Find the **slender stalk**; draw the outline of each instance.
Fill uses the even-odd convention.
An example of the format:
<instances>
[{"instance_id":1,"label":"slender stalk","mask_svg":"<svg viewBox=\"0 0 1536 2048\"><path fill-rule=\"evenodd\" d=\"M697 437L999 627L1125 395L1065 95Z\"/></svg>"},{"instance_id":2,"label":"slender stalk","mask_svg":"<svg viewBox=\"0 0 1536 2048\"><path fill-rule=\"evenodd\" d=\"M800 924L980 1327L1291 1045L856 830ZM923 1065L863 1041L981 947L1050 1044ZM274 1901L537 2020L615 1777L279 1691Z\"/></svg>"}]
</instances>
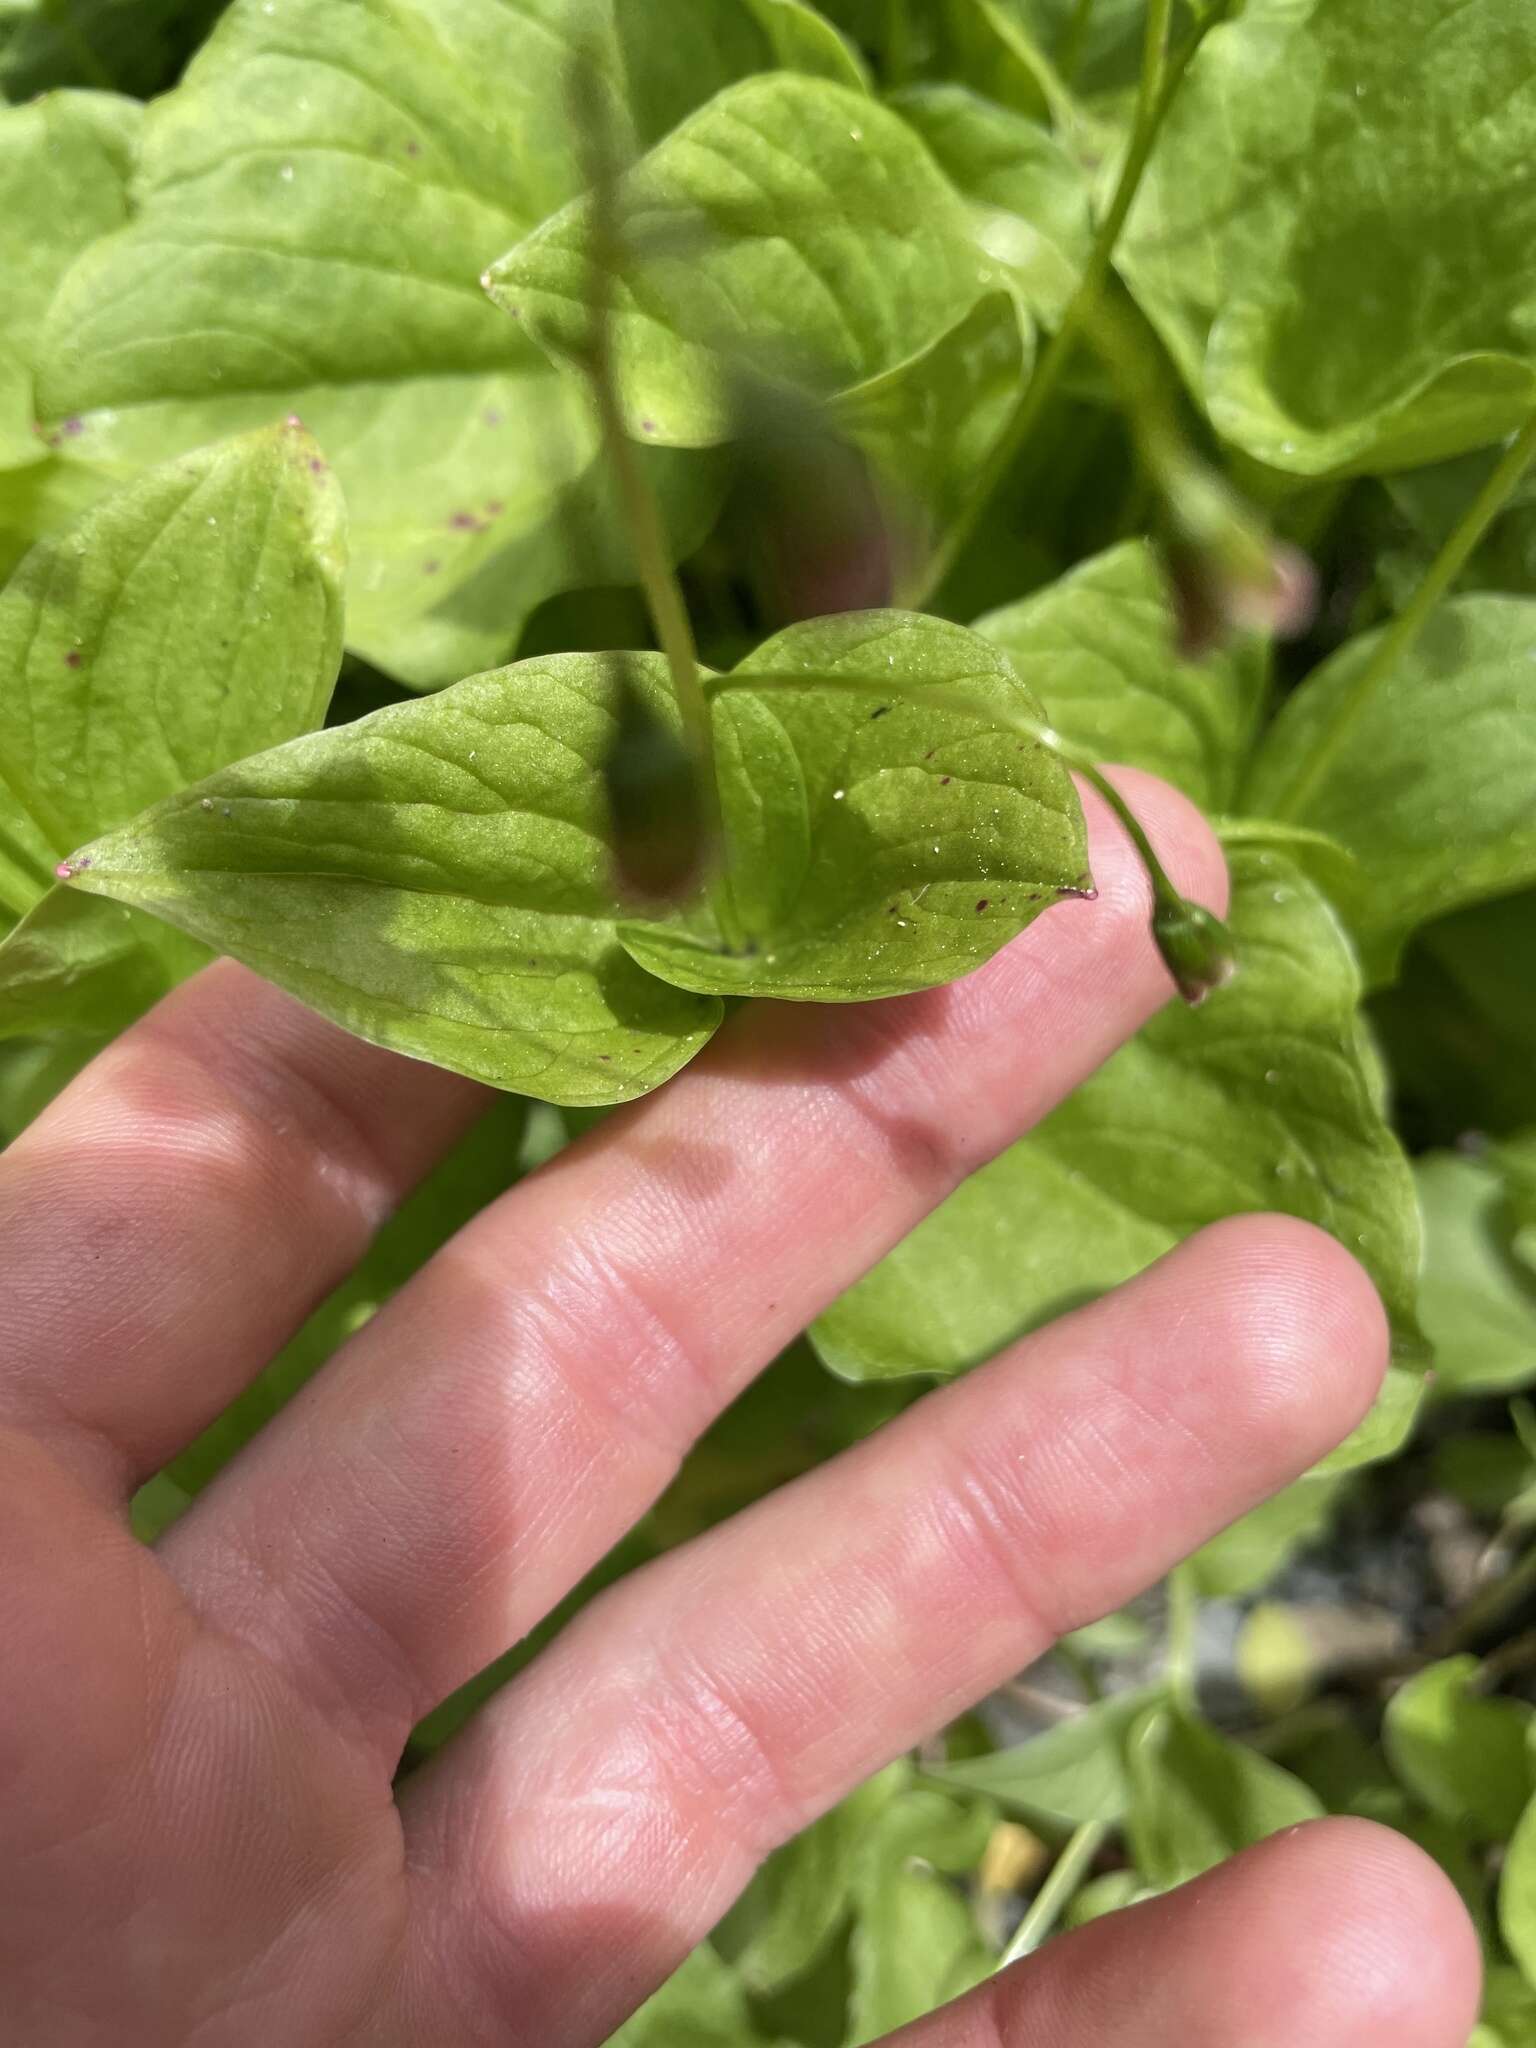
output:
<instances>
[{"instance_id":1,"label":"slender stalk","mask_svg":"<svg viewBox=\"0 0 1536 2048\"><path fill-rule=\"evenodd\" d=\"M1371 658L1361 667L1322 742L1272 806L1275 815L1282 819L1296 816L1336 761L1378 687L1407 654L1536 454L1536 418L1534 414L1509 442L1501 458L1439 552L1406 607L1383 634Z\"/></svg>"},{"instance_id":2,"label":"slender stalk","mask_svg":"<svg viewBox=\"0 0 1536 2048\"><path fill-rule=\"evenodd\" d=\"M1452 1614L1414 1657L1414 1669L1436 1661L1466 1647L1511 1608L1536 1591L1536 1546L1529 1550L1501 1577L1486 1587L1456 1613Z\"/></svg>"},{"instance_id":3,"label":"slender stalk","mask_svg":"<svg viewBox=\"0 0 1536 2048\"><path fill-rule=\"evenodd\" d=\"M623 237L614 160L588 65L577 64L572 95L587 145L592 235L591 282L594 312L587 353L589 378L607 456L617 484L637 574L659 645L666 659L685 736L703 797L710 840L724 863L727 846L708 701L702 684L695 640L684 596L672 560L658 503L625 426L613 343L612 282L623 257ZM722 868L714 895L715 908L727 945L738 951L743 943L728 870Z\"/></svg>"},{"instance_id":4,"label":"slender stalk","mask_svg":"<svg viewBox=\"0 0 1536 2048\"><path fill-rule=\"evenodd\" d=\"M1036 1951L1043 1944L1086 1877L1109 1832L1106 1822L1091 1821L1081 1824L1071 1836L999 1960L999 1970Z\"/></svg>"},{"instance_id":5,"label":"slender stalk","mask_svg":"<svg viewBox=\"0 0 1536 2048\"><path fill-rule=\"evenodd\" d=\"M1169 109L1196 49L1223 10L1218 9L1200 22L1172 57L1168 48L1173 0L1150 0L1137 112L1128 149L1109 207L1097 230L1084 271L1058 327L983 470L977 486L932 563L926 584L930 593L941 584L979 524L1060 383L1106 283L1117 244Z\"/></svg>"},{"instance_id":6,"label":"slender stalk","mask_svg":"<svg viewBox=\"0 0 1536 2048\"><path fill-rule=\"evenodd\" d=\"M1191 1709L1195 1704L1197 1681L1196 1633L1198 1620L1198 1600L1193 1578L1188 1565L1179 1565L1169 1575L1166 1582L1167 1601L1165 1651L1165 1681L1170 1695L1178 1705Z\"/></svg>"}]
</instances>

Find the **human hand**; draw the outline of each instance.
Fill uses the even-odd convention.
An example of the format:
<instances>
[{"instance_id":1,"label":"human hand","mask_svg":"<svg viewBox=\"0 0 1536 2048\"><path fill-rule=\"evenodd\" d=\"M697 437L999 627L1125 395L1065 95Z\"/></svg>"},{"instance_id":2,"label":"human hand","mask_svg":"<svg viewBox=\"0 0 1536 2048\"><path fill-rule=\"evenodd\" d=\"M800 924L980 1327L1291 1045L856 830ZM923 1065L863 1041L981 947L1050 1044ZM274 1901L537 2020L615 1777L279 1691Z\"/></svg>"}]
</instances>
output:
<instances>
[{"instance_id":1,"label":"human hand","mask_svg":"<svg viewBox=\"0 0 1536 2048\"><path fill-rule=\"evenodd\" d=\"M130 1495L229 1402L354 1262L381 1218L486 1104L475 1085L357 1043L227 962L205 972L115 1043L0 1161L0 2036L12 2048L594 2048L714 1924L766 1853L865 1776L1036 1656L1055 1634L1116 1606L1337 1442L1370 1403L1386 1358L1382 1312L1365 1277L1335 1242L1292 1220L1245 1217L1206 1231L1111 1297L1056 1322L823 1468L611 1589L396 1797L391 1781L412 1723L543 1616L659 1494L691 1440L790 1338L951 1188L1074 1087L1171 992L1147 936L1142 872L1101 805L1088 799L1099 901L1056 910L963 984L849 1010L763 1004L740 1013L690 1071L614 1117L483 1213L359 1334L150 1551L130 1534ZM1277 1837L1193 1885L1064 1937L899 2039L924 2048L1460 2048L1477 2007L1477 1944L1446 1880L1399 1835L1333 1820ZM1182 888L1219 908L1220 853L1188 805L1145 777L1124 779Z\"/></svg>"}]
</instances>

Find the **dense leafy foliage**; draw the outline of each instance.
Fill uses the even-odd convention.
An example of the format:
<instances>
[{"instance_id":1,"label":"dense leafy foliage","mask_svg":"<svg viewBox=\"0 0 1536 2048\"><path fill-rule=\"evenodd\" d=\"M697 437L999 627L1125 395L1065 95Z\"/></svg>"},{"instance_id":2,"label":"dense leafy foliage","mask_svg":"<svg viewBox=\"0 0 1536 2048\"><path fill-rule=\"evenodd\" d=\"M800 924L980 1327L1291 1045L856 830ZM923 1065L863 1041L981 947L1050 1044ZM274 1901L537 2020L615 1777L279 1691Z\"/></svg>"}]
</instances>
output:
<instances>
[{"instance_id":1,"label":"dense leafy foliage","mask_svg":"<svg viewBox=\"0 0 1536 2048\"><path fill-rule=\"evenodd\" d=\"M598 1111L656 1087L705 1047L733 998L850 1003L948 982L1092 883L1070 763L1107 758L1163 774L1215 817L1229 856L1239 974L1196 1009L1171 1005L1038 1129L967 1182L742 1397L589 1590L864 1435L913 1398L1233 1212L1279 1209L1323 1225L1363 1259L1390 1311L1395 1360L1379 1405L1335 1456L1209 1546L1139 1609L1083 1631L1013 1699L882 1772L773 1859L709 1942L618 2037L626 2048L854 2048L980 1979L1027 1908L1028 1940L1170 1886L1310 1814L1364 1812L1419 1840L1468 1899L1490 1962L1479 2048L1536 2040L1536 1410L1536 578L1534 285L1536 12L1509 0L542 0L0 0L0 790L0 1140L14 1134L95 1049L216 950L237 956L358 1034L509 1091L264 1376L139 1498L151 1537L451 1232ZM423 1724L407 1761L432 1749L541 1636ZM1292 645L1265 630L1298 611L1297 549L1316 561L1319 606Z\"/></svg>"}]
</instances>

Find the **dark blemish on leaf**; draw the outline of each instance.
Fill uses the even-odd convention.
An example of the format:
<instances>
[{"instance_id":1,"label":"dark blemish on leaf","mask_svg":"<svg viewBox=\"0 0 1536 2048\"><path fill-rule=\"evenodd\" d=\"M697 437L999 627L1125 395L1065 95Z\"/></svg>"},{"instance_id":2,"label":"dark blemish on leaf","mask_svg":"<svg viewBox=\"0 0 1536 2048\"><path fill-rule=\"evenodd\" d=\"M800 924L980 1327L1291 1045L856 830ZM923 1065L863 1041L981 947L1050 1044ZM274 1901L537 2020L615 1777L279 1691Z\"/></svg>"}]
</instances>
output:
<instances>
[{"instance_id":1,"label":"dark blemish on leaf","mask_svg":"<svg viewBox=\"0 0 1536 2048\"><path fill-rule=\"evenodd\" d=\"M1097 900L1099 892L1095 886L1075 887L1063 885L1057 892L1061 896L1090 902Z\"/></svg>"},{"instance_id":2,"label":"dark blemish on leaf","mask_svg":"<svg viewBox=\"0 0 1536 2048\"><path fill-rule=\"evenodd\" d=\"M887 907L887 915L896 915L898 907L894 902Z\"/></svg>"},{"instance_id":3,"label":"dark blemish on leaf","mask_svg":"<svg viewBox=\"0 0 1536 2048\"><path fill-rule=\"evenodd\" d=\"M71 649L64 656L65 665L72 669L77 669L81 666L83 658L80 649Z\"/></svg>"},{"instance_id":4,"label":"dark blemish on leaf","mask_svg":"<svg viewBox=\"0 0 1536 2048\"><path fill-rule=\"evenodd\" d=\"M71 415L62 424L62 432L69 437L75 437L81 434L84 429L83 419L77 415Z\"/></svg>"},{"instance_id":5,"label":"dark blemish on leaf","mask_svg":"<svg viewBox=\"0 0 1536 2048\"><path fill-rule=\"evenodd\" d=\"M430 575L434 575L439 572L441 565L437 560L430 560L423 564L423 573Z\"/></svg>"},{"instance_id":6,"label":"dark blemish on leaf","mask_svg":"<svg viewBox=\"0 0 1536 2048\"><path fill-rule=\"evenodd\" d=\"M232 807L226 805L222 807L221 814L226 819L232 817Z\"/></svg>"},{"instance_id":7,"label":"dark blemish on leaf","mask_svg":"<svg viewBox=\"0 0 1536 2048\"><path fill-rule=\"evenodd\" d=\"M453 514L448 522L451 529L463 531L481 531L482 523L475 514L467 511L458 511Z\"/></svg>"},{"instance_id":8,"label":"dark blemish on leaf","mask_svg":"<svg viewBox=\"0 0 1536 2048\"><path fill-rule=\"evenodd\" d=\"M505 509L503 502L498 500L492 500L487 503L486 510L487 515L492 518L501 516Z\"/></svg>"},{"instance_id":9,"label":"dark blemish on leaf","mask_svg":"<svg viewBox=\"0 0 1536 2048\"><path fill-rule=\"evenodd\" d=\"M312 457L309 462L309 467L312 473L318 474L326 472L327 464L318 457Z\"/></svg>"},{"instance_id":10,"label":"dark blemish on leaf","mask_svg":"<svg viewBox=\"0 0 1536 2048\"><path fill-rule=\"evenodd\" d=\"M610 1062L612 1055L598 1055L601 1062Z\"/></svg>"},{"instance_id":11,"label":"dark blemish on leaf","mask_svg":"<svg viewBox=\"0 0 1536 2048\"><path fill-rule=\"evenodd\" d=\"M640 421L642 431L646 433L654 433L657 429L657 423L651 419L647 418Z\"/></svg>"},{"instance_id":12,"label":"dark blemish on leaf","mask_svg":"<svg viewBox=\"0 0 1536 2048\"><path fill-rule=\"evenodd\" d=\"M530 957L527 963L530 968L537 968L539 963L536 958Z\"/></svg>"},{"instance_id":13,"label":"dark blemish on leaf","mask_svg":"<svg viewBox=\"0 0 1536 2048\"><path fill-rule=\"evenodd\" d=\"M889 714L891 707L890 705L880 705L870 713L870 720L873 721Z\"/></svg>"},{"instance_id":14,"label":"dark blemish on leaf","mask_svg":"<svg viewBox=\"0 0 1536 2048\"><path fill-rule=\"evenodd\" d=\"M91 868L93 864L92 856L84 855L75 858L73 862L75 873L83 872Z\"/></svg>"},{"instance_id":15,"label":"dark blemish on leaf","mask_svg":"<svg viewBox=\"0 0 1536 2048\"><path fill-rule=\"evenodd\" d=\"M924 761L932 760L937 752L937 748L931 748L924 756Z\"/></svg>"},{"instance_id":16,"label":"dark blemish on leaf","mask_svg":"<svg viewBox=\"0 0 1536 2048\"><path fill-rule=\"evenodd\" d=\"M989 899L983 898L978 900L975 907L978 914L986 911L989 906Z\"/></svg>"},{"instance_id":17,"label":"dark blemish on leaf","mask_svg":"<svg viewBox=\"0 0 1536 2048\"><path fill-rule=\"evenodd\" d=\"M940 786L946 786L950 784L952 780L952 776L947 775L940 777Z\"/></svg>"},{"instance_id":18,"label":"dark blemish on leaf","mask_svg":"<svg viewBox=\"0 0 1536 2048\"><path fill-rule=\"evenodd\" d=\"M501 411L495 408L487 408L482 415L484 425L489 428L499 427L503 423L504 417Z\"/></svg>"},{"instance_id":19,"label":"dark blemish on leaf","mask_svg":"<svg viewBox=\"0 0 1536 2048\"><path fill-rule=\"evenodd\" d=\"M421 146L419 142L413 139L407 141L404 146L406 155L417 158L421 152Z\"/></svg>"}]
</instances>

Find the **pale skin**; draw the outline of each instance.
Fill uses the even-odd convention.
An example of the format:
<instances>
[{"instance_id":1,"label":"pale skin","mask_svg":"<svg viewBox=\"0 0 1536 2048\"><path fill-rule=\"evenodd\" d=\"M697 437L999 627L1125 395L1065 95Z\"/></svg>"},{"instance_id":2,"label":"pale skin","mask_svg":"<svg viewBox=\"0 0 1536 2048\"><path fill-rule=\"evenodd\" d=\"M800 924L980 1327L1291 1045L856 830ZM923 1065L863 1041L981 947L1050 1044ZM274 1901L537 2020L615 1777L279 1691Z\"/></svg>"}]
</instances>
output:
<instances>
[{"instance_id":1,"label":"pale skin","mask_svg":"<svg viewBox=\"0 0 1536 2048\"><path fill-rule=\"evenodd\" d=\"M1204 1231L1122 1290L1032 1336L835 1461L609 1590L397 1796L390 1781L412 1723L542 1617L658 1495L701 1430L795 1333L969 1172L1041 1117L1171 993L1147 936L1140 869L1101 804L1088 799L1099 901L1061 906L963 985L848 1010L753 1006L677 1081L613 1118L486 1211L326 1367L151 1551L129 1532L130 1495L234 1396L358 1257L378 1222L486 1105L474 1084L359 1044L228 962L207 970L115 1043L0 1160L0 2033L19 2048L595 2048L708 1930L775 1844L1036 1656L1056 1634L1117 1606L1341 1439L1371 1402L1386 1360L1384 1318L1366 1276L1332 1240L1290 1219L1246 1217ZM914 2048L1462 2048L1477 2010L1477 1944L1447 1881L1402 1837L1342 1819L1276 1837L1194 1885L1065 1937L894 2040ZM1118 777L1180 886L1218 910L1226 887L1216 843L1186 803L1145 777Z\"/></svg>"}]
</instances>

